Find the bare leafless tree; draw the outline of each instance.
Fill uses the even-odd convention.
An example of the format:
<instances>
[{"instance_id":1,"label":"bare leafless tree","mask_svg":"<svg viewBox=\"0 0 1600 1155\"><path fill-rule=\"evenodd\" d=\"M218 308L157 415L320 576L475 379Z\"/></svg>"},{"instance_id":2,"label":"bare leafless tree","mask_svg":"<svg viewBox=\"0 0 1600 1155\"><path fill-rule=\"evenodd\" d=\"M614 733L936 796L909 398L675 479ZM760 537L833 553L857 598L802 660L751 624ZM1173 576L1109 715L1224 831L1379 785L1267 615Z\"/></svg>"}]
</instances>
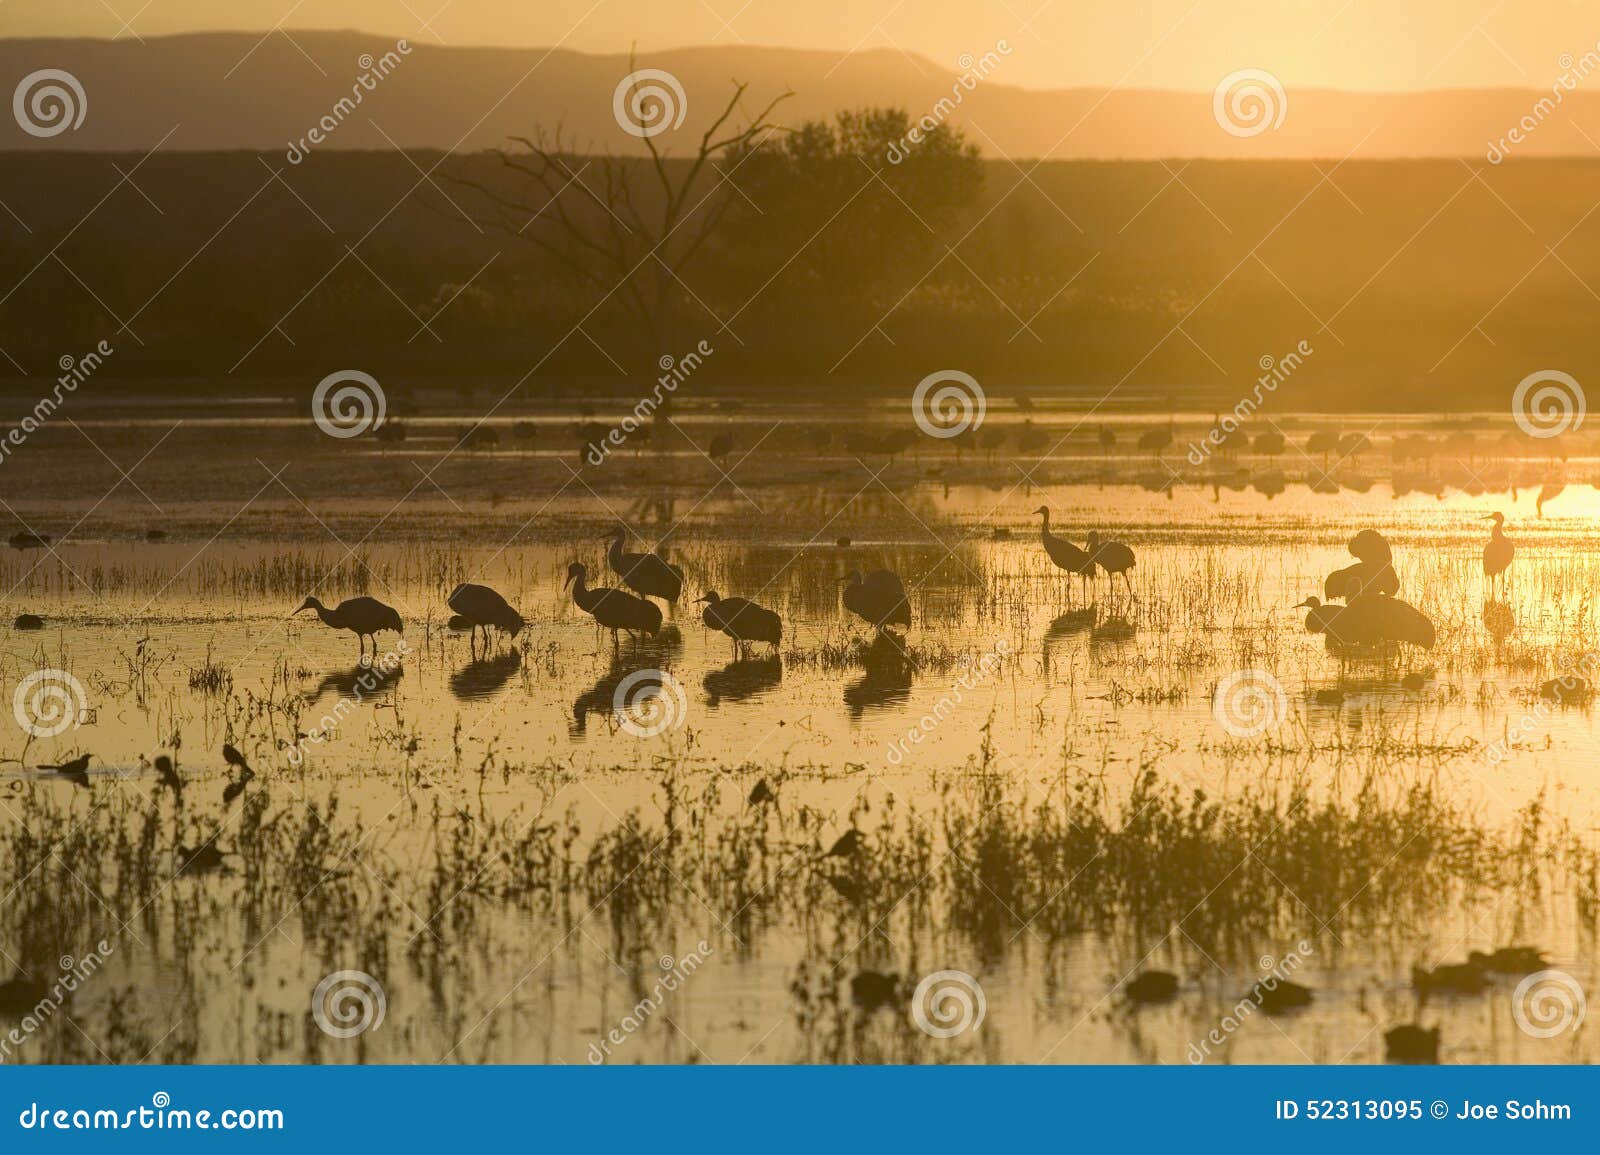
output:
<instances>
[{"instance_id":1,"label":"bare leafless tree","mask_svg":"<svg viewBox=\"0 0 1600 1155\"><path fill-rule=\"evenodd\" d=\"M481 223L527 239L605 298L615 295L644 327L650 338L659 341L678 302L691 294L683 273L722 224L731 206L743 195L732 182L732 170L771 134L783 130L770 119L779 104L793 94L787 90L741 123L734 122L750 85L735 80L729 99L698 140L692 159L676 160L658 146L655 132L642 134L648 157L619 157L608 152L584 156L563 139L561 129L510 138L521 151L493 150L507 168L526 179L531 198L459 176L455 182L479 192L491 209Z\"/></svg>"}]
</instances>

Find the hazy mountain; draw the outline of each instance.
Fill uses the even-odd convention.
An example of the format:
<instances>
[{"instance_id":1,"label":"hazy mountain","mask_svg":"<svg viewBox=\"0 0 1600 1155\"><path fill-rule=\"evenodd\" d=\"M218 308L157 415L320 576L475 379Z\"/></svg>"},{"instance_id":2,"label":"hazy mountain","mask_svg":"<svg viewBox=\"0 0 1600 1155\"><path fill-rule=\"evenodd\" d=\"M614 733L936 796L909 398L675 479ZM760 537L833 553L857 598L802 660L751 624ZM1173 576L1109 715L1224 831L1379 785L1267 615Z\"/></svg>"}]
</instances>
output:
<instances>
[{"instance_id":1,"label":"hazy mountain","mask_svg":"<svg viewBox=\"0 0 1600 1155\"><path fill-rule=\"evenodd\" d=\"M139 149L254 149L286 151L327 115L339 123L318 148L454 147L473 151L557 125L582 148L633 151L640 143L619 129L612 112L613 90L630 69L626 55L594 56L569 51L411 45L403 53L386 37L360 33L191 34L144 40L0 39L0 80L8 93L39 68L65 69L82 83L88 108L81 127L46 139L26 134L9 119L0 121L0 148ZM989 155L1057 158L1308 157L1482 156L1535 108L1544 90L1452 90L1410 94L1367 94L1322 90L1289 90L1284 121L1277 129L1243 139L1219 128L1211 94L1140 90L1027 90L1005 85L1006 59L999 57L950 114ZM687 97L687 119L661 142L681 153L729 98L733 78L751 83L744 105L752 111L787 87L796 94L783 105L780 120L791 123L865 105L898 105L921 117L957 90L957 74L931 62L885 49L851 54L739 46L686 49L643 54L635 66L664 69L678 78ZM1511 156L1593 155L1600 137L1600 78L1590 93L1579 80ZM361 87L365 53L378 60L393 50L388 75ZM334 105L357 91L360 104L341 117Z\"/></svg>"}]
</instances>

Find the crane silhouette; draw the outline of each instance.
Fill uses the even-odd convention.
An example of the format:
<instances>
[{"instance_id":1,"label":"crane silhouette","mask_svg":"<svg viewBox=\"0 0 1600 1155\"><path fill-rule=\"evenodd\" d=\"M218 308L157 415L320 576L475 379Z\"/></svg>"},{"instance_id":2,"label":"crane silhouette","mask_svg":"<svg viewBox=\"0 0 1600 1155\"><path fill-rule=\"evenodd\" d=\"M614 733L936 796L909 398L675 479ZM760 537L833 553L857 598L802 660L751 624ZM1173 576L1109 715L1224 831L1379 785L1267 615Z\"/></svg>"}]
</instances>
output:
<instances>
[{"instance_id":1,"label":"crane silhouette","mask_svg":"<svg viewBox=\"0 0 1600 1155\"><path fill-rule=\"evenodd\" d=\"M395 609L371 597L361 596L341 601L338 606L330 609L315 597L307 597L295 614L311 608L325 625L338 630L348 630L357 634L361 653L365 654L365 640L371 637L375 656L377 647L375 634L386 629L403 634L403 624L399 614Z\"/></svg>"},{"instance_id":2,"label":"crane silhouette","mask_svg":"<svg viewBox=\"0 0 1600 1155\"><path fill-rule=\"evenodd\" d=\"M1111 576L1113 588L1115 576L1120 574L1123 578L1130 597L1136 597L1127 572L1137 564L1134 553L1126 544L1113 540L1102 540L1098 531L1091 531L1086 538L1086 551L1092 562Z\"/></svg>"},{"instance_id":3,"label":"crane silhouette","mask_svg":"<svg viewBox=\"0 0 1600 1155\"><path fill-rule=\"evenodd\" d=\"M1425 614L1397 598L1368 594L1354 596L1345 606L1325 605L1316 597L1309 598L1295 607L1308 609L1305 625L1308 632L1325 635L1325 645L1331 653L1342 655L1361 649L1381 649L1399 643L1406 643L1429 649L1434 645L1436 633L1433 623Z\"/></svg>"},{"instance_id":4,"label":"crane silhouette","mask_svg":"<svg viewBox=\"0 0 1600 1155\"><path fill-rule=\"evenodd\" d=\"M611 630L615 647L619 631L626 631L637 640L638 634L655 635L660 631L663 619L659 607L648 601L622 590L606 587L588 588L586 566L576 562L569 565L566 584L571 586L575 604L593 618L599 626Z\"/></svg>"},{"instance_id":5,"label":"crane silhouette","mask_svg":"<svg viewBox=\"0 0 1600 1155\"><path fill-rule=\"evenodd\" d=\"M1513 544L1504 534L1505 515L1497 511L1482 518L1494 522L1490 538L1483 551L1483 572L1491 583L1491 593L1504 583L1504 577L1512 562L1516 550Z\"/></svg>"},{"instance_id":6,"label":"crane silhouette","mask_svg":"<svg viewBox=\"0 0 1600 1155\"><path fill-rule=\"evenodd\" d=\"M1079 574L1084 589L1096 573L1095 562L1087 552L1068 540L1051 533L1049 507L1042 505L1033 512L1042 516L1041 540L1047 555L1055 566L1069 573Z\"/></svg>"},{"instance_id":7,"label":"crane silhouette","mask_svg":"<svg viewBox=\"0 0 1600 1155\"><path fill-rule=\"evenodd\" d=\"M682 591L683 572L681 568L668 562L654 551L645 553L627 552L624 548L628 530L619 524L614 533L607 554L610 566L628 588L645 597L658 597L670 603L676 602Z\"/></svg>"},{"instance_id":8,"label":"crane silhouette","mask_svg":"<svg viewBox=\"0 0 1600 1155\"><path fill-rule=\"evenodd\" d=\"M1357 564L1332 572L1324 582L1324 596L1330 600L1349 600L1363 594L1393 596L1399 592L1398 578L1392 567L1392 552L1386 539L1375 530L1365 529L1358 532L1349 543L1349 553L1358 559Z\"/></svg>"},{"instance_id":9,"label":"crane silhouette","mask_svg":"<svg viewBox=\"0 0 1600 1155\"><path fill-rule=\"evenodd\" d=\"M777 613L741 597L722 598L713 589L697 600L705 605L702 615L705 625L726 634L733 642L736 655L742 647L755 642L769 643L775 649L781 644L782 621Z\"/></svg>"},{"instance_id":10,"label":"crane silhouette","mask_svg":"<svg viewBox=\"0 0 1600 1155\"><path fill-rule=\"evenodd\" d=\"M909 628L911 623L910 609L903 583L897 575L887 570L877 570L864 575L860 570L854 570L841 581L845 586L842 597L845 608L865 620L880 632L892 625L899 625Z\"/></svg>"},{"instance_id":11,"label":"crane silhouette","mask_svg":"<svg viewBox=\"0 0 1600 1155\"><path fill-rule=\"evenodd\" d=\"M456 587L447 599L448 607L471 626L475 645L478 630L482 628L486 650L490 642L489 627L496 627L514 638L524 626L523 618L498 592L484 585L465 583Z\"/></svg>"}]
</instances>

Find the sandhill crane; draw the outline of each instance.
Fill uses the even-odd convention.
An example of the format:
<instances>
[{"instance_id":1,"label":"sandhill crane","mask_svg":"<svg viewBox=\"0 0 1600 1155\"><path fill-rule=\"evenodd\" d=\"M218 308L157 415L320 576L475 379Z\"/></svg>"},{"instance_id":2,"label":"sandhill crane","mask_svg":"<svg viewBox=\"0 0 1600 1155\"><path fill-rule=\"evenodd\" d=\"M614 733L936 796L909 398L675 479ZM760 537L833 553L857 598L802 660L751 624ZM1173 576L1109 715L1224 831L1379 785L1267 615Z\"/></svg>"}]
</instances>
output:
<instances>
[{"instance_id":1,"label":"sandhill crane","mask_svg":"<svg viewBox=\"0 0 1600 1155\"><path fill-rule=\"evenodd\" d=\"M702 616L706 626L720 631L733 640L736 654L741 646L756 642L768 643L775 648L781 644L783 622L777 613L741 597L722 598L714 591L710 591L697 600L705 605Z\"/></svg>"},{"instance_id":2,"label":"sandhill crane","mask_svg":"<svg viewBox=\"0 0 1600 1155\"><path fill-rule=\"evenodd\" d=\"M342 601L337 607L329 609L315 597L307 597L295 613L313 609L324 624L339 630L348 630L357 634L361 652L365 655L365 639L372 638L374 655L377 649L375 634L385 629L403 634L403 623L396 609L370 597L362 596Z\"/></svg>"},{"instance_id":3,"label":"sandhill crane","mask_svg":"<svg viewBox=\"0 0 1600 1155\"><path fill-rule=\"evenodd\" d=\"M1270 430L1260 433L1255 437L1253 447L1256 453L1268 456L1276 456L1282 454L1287 446L1286 438L1282 433L1276 430Z\"/></svg>"},{"instance_id":4,"label":"sandhill crane","mask_svg":"<svg viewBox=\"0 0 1600 1155\"><path fill-rule=\"evenodd\" d=\"M1365 529L1358 532L1349 542L1349 552L1358 559L1358 564L1332 572L1325 581L1324 596L1331 600L1349 600L1363 594L1392 596L1399 592L1398 578L1391 565L1392 551L1387 541L1375 530Z\"/></svg>"},{"instance_id":5,"label":"sandhill crane","mask_svg":"<svg viewBox=\"0 0 1600 1155\"><path fill-rule=\"evenodd\" d=\"M1336 653L1358 648L1376 648L1399 643L1408 643L1427 649L1434 645L1436 634L1434 624L1422 612L1397 598L1367 594L1353 597L1346 606L1325 605L1316 597L1308 598L1294 608L1308 608L1305 624L1307 632L1325 634L1328 651Z\"/></svg>"},{"instance_id":6,"label":"sandhill crane","mask_svg":"<svg viewBox=\"0 0 1600 1155\"><path fill-rule=\"evenodd\" d=\"M1322 454L1325 459L1332 453L1338 450L1340 441L1340 435L1337 430L1322 430L1314 433L1309 437L1305 447L1309 454Z\"/></svg>"},{"instance_id":7,"label":"sandhill crane","mask_svg":"<svg viewBox=\"0 0 1600 1155\"><path fill-rule=\"evenodd\" d=\"M514 638L524 626L523 618L499 593L484 585L465 583L456 587L447 598L447 605L470 625L475 643L478 629L482 628L486 649L490 642L489 631L491 626L500 629Z\"/></svg>"},{"instance_id":8,"label":"sandhill crane","mask_svg":"<svg viewBox=\"0 0 1600 1155\"><path fill-rule=\"evenodd\" d=\"M89 788L90 784L86 771L92 755L86 753L78 757L60 764L41 764L40 769L53 771L59 776L82 788Z\"/></svg>"},{"instance_id":9,"label":"sandhill crane","mask_svg":"<svg viewBox=\"0 0 1600 1155\"><path fill-rule=\"evenodd\" d=\"M619 524L611 538L607 556L611 568L622 579L624 584L642 596L660 598L670 603L676 602L681 594L683 575L681 568L666 561L657 552L637 553L623 550L628 530Z\"/></svg>"},{"instance_id":10,"label":"sandhill crane","mask_svg":"<svg viewBox=\"0 0 1600 1155\"><path fill-rule=\"evenodd\" d=\"M1114 447L1116 443L1116 433L1106 425L1100 425L1097 435L1097 443L1102 450L1108 450Z\"/></svg>"},{"instance_id":11,"label":"sandhill crane","mask_svg":"<svg viewBox=\"0 0 1600 1155\"><path fill-rule=\"evenodd\" d=\"M1050 515L1048 507L1043 505L1033 512L1043 517L1041 533L1042 544L1052 563L1066 572L1078 574L1082 580L1080 584L1087 586L1088 581L1094 577L1096 570L1095 563L1087 552L1068 540L1052 534L1050 530Z\"/></svg>"},{"instance_id":12,"label":"sandhill crane","mask_svg":"<svg viewBox=\"0 0 1600 1155\"><path fill-rule=\"evenodd\" d=\"M1129 547L1118 541L1101 539L1098 531L1091 531L1086 540L1086 551L1093 563L1106 571L1111 576L1114 589L1114 577L1119 574L1123 577L1130 596L1135 596L1128 573L1136 564L1134 553Z\"/></svg>"},{"instance_id":13,"label":"sandhill crane","mask_svg":"<svg viewBox=\"0 0 1600 1155\"><path fill-rule=\"evenodd\" d=\"M1160 453L1173 443L1175 436L1175 421L1169 417L1168 426L1148 430L1141 434L1137 442L1139 449L1151 451L1159 457Z\"/></svg>"},{"instance_id":14,"label":"sandhill crane","mask_svg":"<svg viewBox=\"0 0 1600 1155\"><path fill-rule=\"evenodd\" d=\"M662 616L659 606L621 590L605 587L589 588L586 583L587 569L582 563L572 563L568 569L567 585L571 586L575 604L593 617L598 625L611 630L615 646L619 631L626 630L637 639L638 634L654 635L661 630Z\"/></svg>"},{"instance_id":15,"label":"sandhill crane","mask_svg":"<svg viewBox=\"0 0 1600 1155\"><path fill-rule=\"evenodd\" d=\"M903 584L897 575L887 570L877 570L865 575L856 569L844 578L843 602L846 608L881 631L892 625L910 626L911 620L909 605Z\"/></svg>"},{"instance_id":16,"label":"sandhill crane","mask_svg":"<svg viewBox=\"0 0 1600 1155\"><path fill-rule=\"evenodd\" d=\"M1497 511L1482 518L1494 521L1489 542L1485 546L1483 552L1483 572L1491 582L1491 592L1503 582L1503 576L1511 565L1515 551L1514 545L1504 534L1505 515Z\"/></svg>"}]
</instances>

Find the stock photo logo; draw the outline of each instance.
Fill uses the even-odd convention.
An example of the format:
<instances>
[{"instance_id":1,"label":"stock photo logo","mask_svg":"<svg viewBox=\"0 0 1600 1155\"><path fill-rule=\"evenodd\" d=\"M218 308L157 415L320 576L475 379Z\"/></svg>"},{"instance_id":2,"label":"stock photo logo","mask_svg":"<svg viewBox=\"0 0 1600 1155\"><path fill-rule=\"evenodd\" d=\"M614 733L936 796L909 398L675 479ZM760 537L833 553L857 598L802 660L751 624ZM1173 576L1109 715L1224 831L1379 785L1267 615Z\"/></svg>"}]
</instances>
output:
<instances>
[{"instance_id":1,"label":"stock photo logo","mask_svg":"<svg viewBox=\"0 0 1600 1155\"><path fill-rule=\"evenodd\" d=\"M1572 375L1558 370L1546 369L1527 375L1514 389L1511 407L1512 418L1524 433L1535 438L1552 438L1580 428L1586 414L1586 396L1581 385Z\"/></svg>"},{"instance_id":2,"label":"stock photo logo","mask_svg":"<svg viewBox=\"0 0 1600 1155\"><path fill-rule=\"evenodd\" d=\"M1287 695L1278 679L1269 671L1253 668L1245 668L1233 672L1218 681L1212 697L1212 711L1215 721L1231 736L1239 738L1255 738L1280 725L1288 714Z\"/></svg>"},{"instance_id":3,"label":"stock photo logo","mask_svg":"<svg viewBox=\"0 0 1600 1155\"><path fill-rule=\"evenodd\" d=\"M687 113L687 97L682 85L676 76L666 70L647 68L632 72L619 82L613 93L613 113L617 124L625 132L641 139L653 137L676 129L682 125Z\"/></svg>"},{"instance_id":4,"label":"stock photo logo","mask_svg":"<svg viewBox=\"0 0 1600 1155\"><path fill-rule=\"evenodd\" d=\"M60 69L46 68L30 73L19 82L13 94L13 113L19 127L31 136L49 139L82 126L87 113L87 98L83 86L72 73Z\"/></svg>"},{"instance_id":5,"label":"stock photo logo","mask_svg":"<svg viewBox=\"0 0 1600 1155\"><path fill-rule=\"evenodd\" d=\"M632 672L620 681L613 694L613 709L619 725L626 732L640 738L654 738L670 730L682 729L687 719L687 697L683 685L669 673L656 669L645 669Z\"/></svg>"},{"instance_id":6,"label":"stock photo logo","mask_svg":"<svg viewBox=\"0 0 1600 1155\"><path fill-rule=\"evenodd\" d=\"M928 375L919 382L912 395L912 414L918 428L926 435L942 439L953 438L981 427L986 413L986 394L976 379L964 371L945 369Z\"/></svg>"},{"instance_id":7,"label":"stock photo logo","mask_svg":"<svg viewBox=\"0 0 1600 1155\"><path fill-rule=\"evenodd\" d=\"M1287 114L1288 98L1283 86L1276 76L1264 69L1246 68L1230 73L1219 82L1213 94L1213 115L1218 125L1231 135L1241 138L1250 138L1280 128Z\"/></svg>"},{"instance_id":8,"label":"stock photo logo","mask_svg":"<svg viewBox=\"0 0 1600 1155\"><path fill-rule=\"evenodd\" d=\"M386 992L379 980L364 971L344 970L331 973L321 980L312 994L311 1014L318 1027L330 1037L341 1039L353 1038L381 1027L386 1014L387 1004Z\"/></svg>"},{"instance_id":9,"label":"stock photo logo","mask_svg":"<svg viewBox=\"0 0 1600 1155\"><path fill-rule=\"evenodd\" d=\"M1570 1031L1575 1033L1582 1024L1586 1013L1586 998L1582 987L1574 977L1561 970L1547 969L1529 974L1519 982L1512 995L1512 1013L1517 1026L1526 1034L1534 1038L1549 1039Z\"/></svg>"},{"instance_id":10,"label":"stock photo logo","mask_svg":"<svg viewBox=\"0 0 1600 1155\"><path fill-rule=\"evenodd\" d=\"M77 678L65 670L50 668L32 672L21 680L13 694L13 712L18 725L35 738L50 738L87 723L93 718L84 688Z\"/></svg>"},{"instance_id":11,"label":"stock photo logo","mask_svg":"<svg viewBox=\"0 0 1600 1155\"><path fill-rule=\"evenodd\" d=\"M936 1038L951 1038L980 1028L986 1014L986 998L981 985L972 974L957 970L943 970L926 975L918 984L912 996L911 1014L916 1026L926 1034Z\"/></svg>"},{"instance_id":12,"label":"stock photo logo","mask_svg":"<svg viewBox=\"0 0 1600 1155\"><path fill-rule=\"evenodd\" d=\"M353 438L382 426L386 415L386 396L378 381L367 373L356 370L341 370L322 378L313 392L311 407L314 423L328 436L343 439Z\"/></svg>"}]
</instances>

